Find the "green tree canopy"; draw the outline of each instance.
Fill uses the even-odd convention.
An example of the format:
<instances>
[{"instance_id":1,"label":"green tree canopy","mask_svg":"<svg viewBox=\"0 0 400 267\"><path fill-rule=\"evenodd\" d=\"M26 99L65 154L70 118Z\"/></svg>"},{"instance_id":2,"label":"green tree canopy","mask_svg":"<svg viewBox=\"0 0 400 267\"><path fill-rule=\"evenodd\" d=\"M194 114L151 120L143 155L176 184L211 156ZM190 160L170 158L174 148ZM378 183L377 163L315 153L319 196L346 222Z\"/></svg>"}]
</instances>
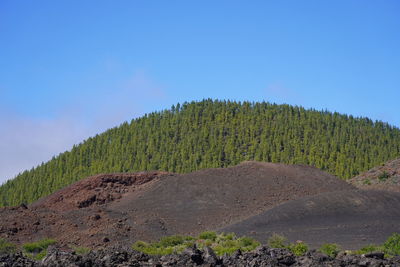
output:
<instances>
[{"instance_id":1,"label":"green tree canopy","mask_svg":"<svg viewBox=\"0 0 400 267\"><path fill-rule=\"evenodd\" d=\"M197 102L178 104L170 109L159 112L150 113L90 138L80 144L33 169L25 171L0 187L0 206L15 205L22 203L30 203L59 189L90 175L115 172L131 172L149 170L162 170L179 173L192 171L204 168L232 166L246 160L253 160L294 164L298 163L312 165L343 178L348 178L368 169L400 155L400 129L379 121L375 122L367 118L356 118L326 111L308 110L296 106L272 104L265 102L257 103L245 102L217 101L209 99Z\"/></svg>"}]
</instances>

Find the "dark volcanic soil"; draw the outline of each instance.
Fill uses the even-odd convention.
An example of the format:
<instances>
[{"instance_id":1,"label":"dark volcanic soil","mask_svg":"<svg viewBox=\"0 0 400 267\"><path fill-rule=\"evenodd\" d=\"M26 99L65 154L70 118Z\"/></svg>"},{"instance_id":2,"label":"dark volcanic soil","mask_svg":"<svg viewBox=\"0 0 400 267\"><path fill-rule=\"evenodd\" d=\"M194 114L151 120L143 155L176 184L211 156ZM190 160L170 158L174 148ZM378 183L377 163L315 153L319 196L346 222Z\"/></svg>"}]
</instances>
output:
<instances>
[{"instance_id":1,"label":"dark volcanic soil","mask_svg":"<svg viewBox=\"0 0 400 267\"><path fill-rule=\"evenodd\" d=\"M356 249L374 243L382 243L394 232L400 232L400 193L385 191L367 191L357 190L355 191L344 191L332 192L290 201L272 209L234 225L226 227L220 230L226 232L234 232L240 235L248 235L265 242L272 233L277 233L285 236L291 241L302 240L316 248L325 243L340 243L344 249Z\"/></svg>"},{"instance_id":2,"label":"dark volcanic soil","mask_svg":"<svg viewBox=\"0 0 400 267\"><path fill-rule=\"evenodd\" d=\"M23 206L19 207L0 209L0 237L4 237L13 242L22 243L46 237L56 238L60 244L72 244L93 247L111 245L117 243L128 246L137 240L153 240L165 235L176 234L196 234L204 230L219 229L259 214L287 201L328 192L354 189L354 187L335 177L315 168L307 166L251 162L246 162L237 166L223 169L211 169L185 174L175 174L160 172L148 172L132 174L118 174L100 175L87 178L38 201L27 208Z\"/></svg>"}]
</instances>

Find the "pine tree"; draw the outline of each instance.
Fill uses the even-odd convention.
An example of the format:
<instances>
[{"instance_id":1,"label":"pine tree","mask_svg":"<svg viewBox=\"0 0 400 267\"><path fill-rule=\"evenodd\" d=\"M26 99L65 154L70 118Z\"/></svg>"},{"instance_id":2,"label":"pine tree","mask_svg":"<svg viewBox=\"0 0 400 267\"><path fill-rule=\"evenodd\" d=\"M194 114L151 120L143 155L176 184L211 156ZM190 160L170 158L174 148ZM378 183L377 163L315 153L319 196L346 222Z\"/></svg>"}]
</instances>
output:
<instances>
[{"instance_id":1,"label":"pine tree","mask_svg":"<svg viewBox=\"0 0 400 267\"><path fill-rule=\"evenodd\" d=\"M23 202L30 203L61 188L90 175L111 172L130 172L150 170L161 170L175 172L189 172L204 168L233 166L245 160L257 160L273 162L310 164L346 179L386 161L400 156L400 130L383 122L323 111L309 110L295 106L270 104L265 102L258 103L226 101L215 101L207 99L202 101L178 104L167 110L148 114L90 138L78 145L31 170L25 171L13 179L0 186L0 206L17 205Z\"/></svg>"}]
</instances>

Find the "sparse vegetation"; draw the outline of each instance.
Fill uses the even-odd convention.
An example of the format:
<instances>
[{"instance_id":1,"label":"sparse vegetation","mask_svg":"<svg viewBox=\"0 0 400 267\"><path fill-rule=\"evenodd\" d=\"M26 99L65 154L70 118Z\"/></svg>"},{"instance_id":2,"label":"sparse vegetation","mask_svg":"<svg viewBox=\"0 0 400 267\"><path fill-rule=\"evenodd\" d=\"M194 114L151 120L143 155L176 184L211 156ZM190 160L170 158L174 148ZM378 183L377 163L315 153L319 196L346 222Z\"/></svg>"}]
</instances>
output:
<instances>
[{"instance_id":1,"label":"sparse vegetation","mask_svg":"<svg viewBox=\"0 0 400 267\"><path fill-rule=\"evenodd\" d=\"M198 239L207 240L215 241L217 237L217 236L216 232L210 231L207 231L203 232L199 234Z\"/></svg>"},{"instance_id":2,"label":"sparse vegetation","mask_svg":"<svg viewBox=\"0 0 400 267\"><path fill-rule=\"evenodd\" d=\"M172 235L174 236L168 236L161 238L161 240L159 242L160 246L165 247L172 247L183 244L187 242L190 242L194 240L194 238L190 236Z\"/></svg>"},{"instance_id":3,"label":"sparse vegetation","mask_svg":"<svg viewBox=\"0 0 400 267\"><path fill-rule=\"evenodd\" d=\"M364 185L371 185L371 180L369 179L365 179L363 182Z\"/></svg>"},{"instance_id":4,"label":"sparse vegetation","mask_svg":"<svg viewBox=\"0 0 400 267\"><path fill-rule=\"evenodd\" d=\"M384 252L384 248L381 246L370 244L356 251L355 252L355 253L360 255L365 254L376 252Z\"/></svg>"},{"instance_id":5,"label":"sparse vegetation","mask_svg":"<svg viewBox=\"0 0 400 267\"><path fill-rule=\"evenodd\" d=\"M400 255L400 234L396 233L394 233L387 239L383 245L384 251L384 252L390 256L395 256Z\"/></svg>"},{"instance_id":6,"label":"sparse vegetation","mask_svg":"<svg viewBox=\"0 0 400 267\"><path fill-rule=\"evenodd\" d=\"M56 240L52 239L43 239L37 242L27 243L22 246L24 253L25 254L29 257L34 259L39 260L43 259L46 256L47 252L47 248L51 245L56 243Z\"/></svg>"},{"instance_id":7,"label":"sparse vegetation","mask_svg":"<svg viewBox=\"0 0 400 267\"><path fill-rule=\"evenodd\" d=\"M231 233L227 234L224 233L218 234L214 232L207 231L200 234L197 239L189 236L171 236L162 238L159 242L149 243L141 241L138 241L133 244L133 249L152 255L165 255L175 253L181 253L186 248L191 247L194 245L201 249L207 246L211 247L217 255L231 254L239 249L244 252L253 250L261 244L257 241L248 237L243 237L237 238L235 234Z\"/></svg>"},{"instance_id":8,"label":"sparse vegetation","mask_svg":"<svg viewBox=\"0 0 400 267\"><path fill-rule=\"evenodd\" d=\"M174 253L181 253L184 249L188 247L193 246L194 242L194 238L189 236L173 235L175 236L169 236L161 238L159 242L149 243L142 241L138 241L133 244L132 248L138 251L151 255L166 255Z\"/></svg>"},{"instance_id":9,"label":"sparse vegetation","mask_svg":"<svg viewBox=\"0 0 400 267\"><path fill-rule=\"evenodd\" d=\"M76 246L71 246L71 247L74 251L76 254L81 255L85 255L89 253L90 253L91 249L86 247Z\"/></svg>"},{"instance_id":10,"label":"sparse vegetation","mask_svg":"<svg viewBox=\"0 0 400 267\"><path fill-rule=\"evenodd\" d=\"M319 250L322 254L323 253L332 258L336 257L338 253L339 253L341 249L339 245L334 243L326 243L321 246Z\"/></svg>"},{"instance_id":11,"label":"sparse vegetation","mask_svg":"<svg viewBox=\"0 0 400 267\"><path fill-rule=\"evenodd\" d=\"M238 250L244 251L244 252L253 250L260 245L260 243L252 238L248 237L243 237L237 238L235 234L231 233L229 234L222 234L218 235L218 236L215 243L210 245L210 247L214 250L217 255L232 254Z\"/></svg>"},{"instance_id":12,"label":"sparse vegetation","mask_svg":"<svg viewBox=\"0 0 400 267\"><path fill-rule=\"evenodd\" d=\"M286 237L283 236L275 233L268 239L267 243L269 247L274 248L286 248L288 245Z\"/></svg>"},{"instance_id":13,"label":"sparse vegetation","mask_svg":"<svg viewBox=\"0 0 400 267\"><path fill-rule=\"evenodd\" d=\"M379 180L382 181L386 181L390 176L386 171L383 171L378 177Z\"/></svg>"},{"instance_id":14,"label":"sparse vegetation","mask_svg":"<svg viewBox=\"0 0 400 267\"><path fill-rule=\"evenodd\" d=\"M297 256L301 256L305 254L308 250L308 246L305 242L301 241L299 241L292 243L288 243L287 238L282 235L281 235L274 233L267 241L268 246L272 248L285 248L291 251L291 252Z\"/></svg>"},{"instance_id":15,"label":"sparse vegetation","mask_svg":"<svg viewBox=\"0 0 400 267\"><path fill-rule=\"evenodd\" d=\"M12 243L11 243L4 239L0 238L0 254L3 253L12 253L16 251L17 247Z\"/></svg>"},{"instance_id":16,"label":"sparse vegetation","mask_svg":"<svg viewBox=\"0 0 400 267\"><path fill-rule=\"evenodd\" d=\"M381 245L376 245L372 244L364 247L356 251L355 250L355 254L360 254L358 255L376 252L384 252L386 257L391 257L400 255L400 234L396 233L394 233Z\"/></svg>"},{"instance_id":17,"label":"sparse vegetation","mask_svg":"<svg viewBox=\"0 0 400 267\"><path fill-rule=\"evenodd\" d=\"M163 237L157 242L149 243L142 241L138 241L133 244L133 249L137 250L150 255L157 255L178 254L182 252L187 248L196 246L200 249L204 248L206 242L212 242L208 244L218 256L222 256L226 254L231 255L238 250L245 252L252 251L261 244L252 238L246 236L238 238L234 233L219 233L207 231L200 234L196 237L176 235ZM396 256L400 255L400 234L394 232L386 241L382 246L374 245L369 245L353 252L345 251L350 255L359 255L376 252L385 252L385 259L392 259ZM275 234L268 239L271 248L283 248L289 250L296 256L305 256L309 249L307 244L301 241L288 244L287 239L281 235ZM46 256L48 246L57 242L52 239L43 239L36 242L24 244L23 249L25 255L36 260L41 260ZM341 250L339 245L332 243L328 243L321 246L319 251L325 254L331 258L335 258ZM16 251L16 246L0 238L0 253L12 253ZM80 255L89 254L90 248L71 246L75 252Z\"/></svg>"},{"instance_id":18,"label":"sparse vegetation","mask_svg":"<svg viewBox=\"0 0 400 267\"><path fill-rule=\"evenodd\" d=\"M309 249L307 244L301 241L299 242L293 243L288 246L288 248L293 254L297 256L301 256L305 255L306 252L307 254L308 249Z\"/></svg>"}]
</instances>

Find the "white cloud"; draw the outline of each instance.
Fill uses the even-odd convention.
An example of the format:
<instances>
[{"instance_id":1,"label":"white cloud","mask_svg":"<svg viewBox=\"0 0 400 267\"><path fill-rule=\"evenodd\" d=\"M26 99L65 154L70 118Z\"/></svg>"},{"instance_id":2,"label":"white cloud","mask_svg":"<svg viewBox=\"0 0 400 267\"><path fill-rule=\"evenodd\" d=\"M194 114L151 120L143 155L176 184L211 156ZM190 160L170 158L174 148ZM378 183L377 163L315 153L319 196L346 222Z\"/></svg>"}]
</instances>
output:
<instances>
[{"instance_id":1,"label":"white cloud","mask_svg":"<svg viewBox=\"0 0 400 267\"><path fill-rule=\"evenodd\" d=\"M13 177L24 170L30 168L50 159L54 155L69 149L72 145L81 141L89 134L89 129L70 120L64 118L52 120L48 119L34 120L17 116L10 115L6 117L0 117L0 125L4 126L0 133L0 183Z\"/></svg>"},{"instance_id":2,"label":"white cloud","mask_svg":"<svg viewBox=\"0 0 400 267\"><path fill-rule=\"evenodd\" d=\"M146 105L163 102L167 97L164 87L155 82L143 71L135 71L132 75L115 84L114 88L104 88L96 94L90 93L89 90L76 97L74 101L56 111L57 116L51 119L47 118L34 118L27 116L16 115L16 111L5 109L0 109L0 125L4 126L0 131L0 184L14 177L19 173L49 160L54 156L72 148L73 145L81 142L89 137L113 127L149 111Z\"/></svg>"}]
</instances>

